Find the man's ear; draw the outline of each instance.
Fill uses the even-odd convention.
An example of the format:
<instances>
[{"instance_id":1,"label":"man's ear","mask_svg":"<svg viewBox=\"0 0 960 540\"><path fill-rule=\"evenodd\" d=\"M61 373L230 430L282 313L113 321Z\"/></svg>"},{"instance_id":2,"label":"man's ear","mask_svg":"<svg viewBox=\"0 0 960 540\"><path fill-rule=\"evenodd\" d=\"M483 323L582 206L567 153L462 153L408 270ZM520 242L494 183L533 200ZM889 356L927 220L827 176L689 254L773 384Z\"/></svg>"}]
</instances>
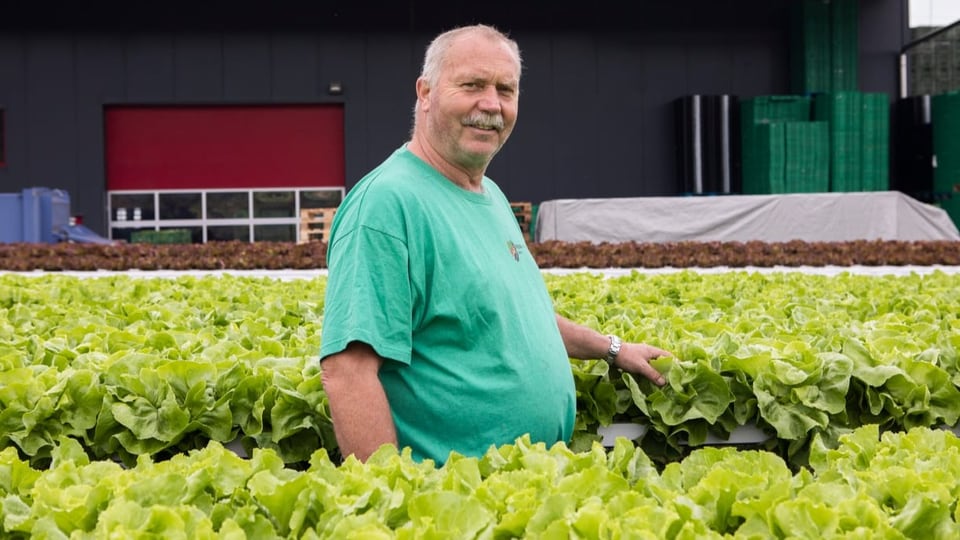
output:
<instances>
[{"instance_id":1,"label":"man's ear","mask_svg":"<svg viewBox=\"0 0 960 540\"><path fill-rule=\"evenodd\" d=\"M422 77L417 79L416 83L417 105L419 109L425 111L429 109L429 98L430 88L429 83Z\"/></svg>"}]
</instances>

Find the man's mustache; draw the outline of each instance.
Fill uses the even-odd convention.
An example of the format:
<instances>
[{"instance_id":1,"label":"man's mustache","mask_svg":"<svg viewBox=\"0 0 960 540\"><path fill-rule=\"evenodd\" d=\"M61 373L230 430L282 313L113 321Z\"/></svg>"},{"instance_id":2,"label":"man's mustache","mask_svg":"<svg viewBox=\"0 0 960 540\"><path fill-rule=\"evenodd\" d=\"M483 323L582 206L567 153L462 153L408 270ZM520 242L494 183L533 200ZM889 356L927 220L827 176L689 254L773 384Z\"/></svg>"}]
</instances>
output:
<instances>
[{"instance_id":1,"label":"man's mustache","mask_svg":"<svg viewBox=\"0 0 960 540\"><path fill-rule=\"evenodd\" d=\"M463 120L461 125L486 129L494 129L501 132L505 124L502 115L498 114L480 113L474 113Z\"/></svg>"}]
</instances>

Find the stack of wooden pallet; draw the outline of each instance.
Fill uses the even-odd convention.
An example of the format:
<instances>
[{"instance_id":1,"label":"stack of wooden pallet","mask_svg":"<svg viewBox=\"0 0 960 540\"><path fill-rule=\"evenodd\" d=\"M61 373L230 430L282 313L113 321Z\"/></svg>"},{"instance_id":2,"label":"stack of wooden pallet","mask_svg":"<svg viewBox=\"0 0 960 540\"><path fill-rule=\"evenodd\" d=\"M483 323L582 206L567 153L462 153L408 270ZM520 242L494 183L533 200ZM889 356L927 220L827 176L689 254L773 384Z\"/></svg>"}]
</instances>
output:
<instances>
[{"instance_id":1,"label":"stack of wooden pallet","mask_svg":"<svg viewBox=\"0 0 960 540\"><path fill-rule=\"evenodd\" d=\"M301 215L299 236L298 243L304 243L315 241L326 242L328 237L337 208L311 208L301 210Z\"/></svg>"}]
</instances>

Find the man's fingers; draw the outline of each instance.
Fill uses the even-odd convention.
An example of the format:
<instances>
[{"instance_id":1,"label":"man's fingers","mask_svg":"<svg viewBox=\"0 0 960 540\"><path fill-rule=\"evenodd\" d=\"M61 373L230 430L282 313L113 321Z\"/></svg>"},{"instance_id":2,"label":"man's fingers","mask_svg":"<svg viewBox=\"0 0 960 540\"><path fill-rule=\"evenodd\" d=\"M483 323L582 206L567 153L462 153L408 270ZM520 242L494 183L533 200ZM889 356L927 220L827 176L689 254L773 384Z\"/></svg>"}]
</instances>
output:
<instances>
[{"instance_id":1,"label":"man's fingers","mask_svg":"<svg viewBox=\"0 0 960 540\"><path fill-rule=\"evenodd\" d=\"M657 358L666 357L672 357L673 355L667 351L653 346L648 346L650 354L646 356L646 364L643 369L645 376L654 383L661 386L665 384L665 377L655 368L649 362Z\"/></svg>"}]
</instances>

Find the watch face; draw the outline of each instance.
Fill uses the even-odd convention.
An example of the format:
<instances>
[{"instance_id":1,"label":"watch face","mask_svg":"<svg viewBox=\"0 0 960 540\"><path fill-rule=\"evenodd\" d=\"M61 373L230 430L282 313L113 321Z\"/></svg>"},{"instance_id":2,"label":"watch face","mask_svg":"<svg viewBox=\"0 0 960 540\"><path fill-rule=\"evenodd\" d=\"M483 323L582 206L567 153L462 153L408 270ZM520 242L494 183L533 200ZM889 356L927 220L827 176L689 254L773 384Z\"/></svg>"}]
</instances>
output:
<instances>
[{"instance_id":1,"label":"watch face","mask_svg":"<svg viewBox=\"0 0 960 540\"><path fill-rule=\"evenodd\" d=\"M616 358L621 348L622 343L619 337L612 335L609 337L610 341L610 345L608 351L606 360L609 362L613 362Z\"/></svg>"}]
</instances>

